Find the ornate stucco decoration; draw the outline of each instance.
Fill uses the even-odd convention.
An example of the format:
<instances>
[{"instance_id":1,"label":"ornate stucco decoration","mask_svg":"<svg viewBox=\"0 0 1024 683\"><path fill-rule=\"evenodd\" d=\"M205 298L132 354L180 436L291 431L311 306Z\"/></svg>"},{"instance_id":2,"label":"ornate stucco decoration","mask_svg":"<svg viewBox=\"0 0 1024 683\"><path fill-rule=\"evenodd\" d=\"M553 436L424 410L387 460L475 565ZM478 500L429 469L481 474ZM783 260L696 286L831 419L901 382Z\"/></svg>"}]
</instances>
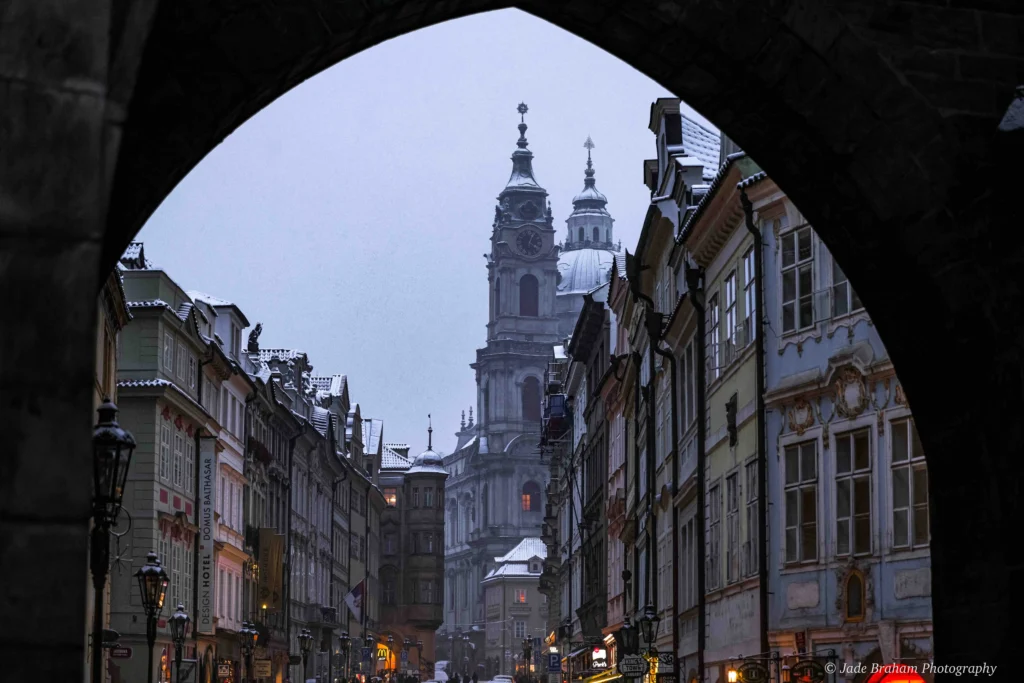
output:
<instances>
[{"instance_id":1,"label":"ornate stucco decoration","mask_svg":"<svg viewBox=\"0 0 1024 683\"><path fill-rule=\"evenodd\" d=\"M867 407L869 402L867 390L862 373L853 367L847 367L840 370L834 384L834 392L836 411L841 417L854 418L861 414Z\"/></svg>"},{"instance_id":2,"label":"ornate stucco decoration","mask_svg":"<svg viewBox=\"0 0 1024 683\"><path fill-rule=\"evenodd\" d=\"M836 405L834 401L830 403L830 413L826 418L823 414L821 397L818 397L814 405L816 415L818 420L822 426L823 433L824 447L829 449L829 425L836 414Z\"/></svg>"},{"instance_id":3,"label":"ornate stucco decoration","mask_svg":"<svg viewBox=\"0 0 1024 683\"><path fill-rule=\"evenodd\" d=\"M867 561L851 559L835 569L837 585L837 594L835 602L835 606L840 618L844 625L844 630L851 628L861 628L860 624L869 623L874 604L874 589L870 565ZM852 574L858 574L863 582L863 617L850 621L847 616L847 594L848 580Z\"/></svg>"},{"instance_id":4,"label":"ornate stucco decoration","mask_svg":"<svg viewBox=\"0 0 1024 683\"><path fill-rule=\"evenodd\" d=\"M883 430L884 424L885 409L888 407L891 397L891 379L887 377L881 382L885 390L885 396L884 400L880 402L876 400L878 392L878 382L872 382L870 396L871 405L877 411L877 426L879 430Z\"/></svg>"},{"instance_id":5,"label":"ornate stucco decoration","mask_svg":"<svg viewBox=\"0 0 1024 683\"><path fill-rule=\"evenodd\" d=\"M895 389L895 395L894 402L898 405L902 406L907 407L908 405L907 399L903 390L901 383L897 382Z\"/></svg>"},{"instance_id":6,"label":"ornate stucco decoration","mask_svg":"<svg viewBox=\"0 0 1024 683\"><path fill-rule=\"evenodd\" d=\"M794 432L801 437L808 429L814 425L815 417L812 407L805 399L799 398L795 403L787 412L789 429Z\"/></svg>"}]
</instances>

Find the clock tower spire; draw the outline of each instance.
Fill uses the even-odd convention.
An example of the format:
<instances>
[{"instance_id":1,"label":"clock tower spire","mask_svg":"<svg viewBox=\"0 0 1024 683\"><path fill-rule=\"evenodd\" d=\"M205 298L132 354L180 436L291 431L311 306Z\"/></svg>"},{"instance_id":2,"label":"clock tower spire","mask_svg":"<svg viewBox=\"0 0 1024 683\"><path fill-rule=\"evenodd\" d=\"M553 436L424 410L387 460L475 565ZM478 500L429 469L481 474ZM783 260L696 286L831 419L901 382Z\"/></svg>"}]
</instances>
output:
<instances>
[{"instance_id":1,"label":"clock tower spire","mask_svg":"<svg viewBox=\"0 0 1024 683\"><path fill-rule=\"evenodd\" d=\"M478 404L479 425L492 452L508 446L518 436L539 434L541 381L552 346L559 341L556 302L559 251L547 192L536 179L533 166L534 157L528 146L525 117L530 108L521 102L516 109L520 116L519 137L511 156L512 170L505 186L498 195L491 235L491 248L487 260L490 305L486 348L479 349L475 364L480 398Z\"/></svg>"}]
</instances>

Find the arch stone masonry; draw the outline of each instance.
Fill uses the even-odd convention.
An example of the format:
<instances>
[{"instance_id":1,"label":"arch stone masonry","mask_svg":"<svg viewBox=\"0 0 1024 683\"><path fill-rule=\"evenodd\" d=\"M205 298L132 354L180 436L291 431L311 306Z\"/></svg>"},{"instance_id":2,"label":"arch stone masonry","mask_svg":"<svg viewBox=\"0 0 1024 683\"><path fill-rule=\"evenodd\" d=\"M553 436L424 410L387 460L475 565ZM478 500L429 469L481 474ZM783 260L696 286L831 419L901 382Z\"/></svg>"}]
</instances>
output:
<instances>
[{"instance_id":1,"label":"arch stone masonry","mask_svg":"<svg viewBox=\"0 0 1024 683\"><path fill-rule=\"evenodd\" d=\"M83 673L90 466L89 438L96 292L104 274L157 205L205 154L253 114L295 85L346 57L405 32L475 12L515 5L596 44L650 76L715 122L764 167L810 219L861 294L891 353L920 427L930 467L935 647L938 660L953 664L1012 662L1012 620L1024 611L1024 562L1017 538L1024 523L1021 495L1024 398L1024 243L1017 187L1023 145L1020 118L999 124L1024 76L1024 6L1017 0L820 0L734 0L553 2L540 0L316 0L208 2L204 0L8 0L0 18L0 290L7 294L0 322L0 417L7 440L0 466L0 647L10 679L74 680Z\"/></svg>"}]
</instances>

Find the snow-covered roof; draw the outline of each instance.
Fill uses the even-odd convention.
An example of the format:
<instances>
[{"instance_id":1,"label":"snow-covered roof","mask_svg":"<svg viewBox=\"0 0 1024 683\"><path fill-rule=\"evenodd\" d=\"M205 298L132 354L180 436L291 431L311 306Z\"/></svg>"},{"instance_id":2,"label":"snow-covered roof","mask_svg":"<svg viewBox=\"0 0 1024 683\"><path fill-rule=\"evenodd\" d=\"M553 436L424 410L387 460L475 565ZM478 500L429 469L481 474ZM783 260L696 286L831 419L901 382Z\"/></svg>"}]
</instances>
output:
<instances>
[{"instance_id":1,"label":"snow-covered roof","mask_svg":"<svg viewBox=\"0 0 1024 683\"><path fill-rule=\"evenodd\" d=\"M535 577L539 577L540 572L530 572L527 564L523 563L513 563L500 566L492 570L486 575L485 580L490 579L523 577L521 578Z\"/></svg>"},{"instance_id":2,"label":"snow-covered roof","mask_svg":"<svg viewBox=\"0 0 1024 683\"><path fill-rule=\"evenodd\" d=\"M742 189L755 184L767 178L767 173L763 171L756 173L741 181L737 185L737 189Z\"/></svg>"},{"instance_id":3,"label":"snow-covered roof","mask_svg":"<svg viewBox=\"0 0 1024 683\"><path fill-rule=\"evenodd\" d=\"M326 436L328 426L330 419L330 413L327 409L317 406L313 406L310 422L319 433Z\"/></svg>"},{"instance_id":4,"label":"snow-covered roof","mask_svg":"<svg viewBox=\"0 0 1024 683\"><path fill-rule=\"evenodd\" d=\"M126 301L126 306L129 308L171 308L170 304L160 299L152 299L154 300L134 301Z\"/></svg>"},{"instance_id":5,"label":"snow-covered roof","mask_svg":"<svg viewBox=\"0 0 1024 683\"><path fill-rule=\"evenodd\" d=\"M302 357L306 357L306 353L300 350L288 349L259 349L259 356L260 360L265 362L270 360L275 356L282 360L289 361Z\"/></svg>"},{"instance_id":6,"label":"snow-covered roof","mask_svg":"<svg viewBox=\"0 0 1024 683\"><path fill-rule=\"evenodd\" d=\"M713 131L708 128L685 116L681 116L683 146L686 153L700 159L704 164L703 176L706 180L714 177L719 166L720 156L721 134L717 131Z\"/></svg>"},{"instance_id":7,"label":"snow-covered roof","mask_svg":"<svg viewBox=\"0 0 1024 683\"><path fill-rule=\"evenodd\" d=\"M362 440L365 454L376 453L380 445L380 440L382 435L383 421L379 419L363 418L362 423Z\"/></svg>"},{"instance_id":8,"label":"snow-covered roof","mask_svg":"<svg viewBox=\"0 0 1024 683\"><path fill-rule=\"evenodd\" d=\"M383 448L382 463L381 465L382 469L401 470L408 470L413 463L385 444Z\"/></svg>"},{"instance_id":9,"label":"snow-covered roof","mask_svg":"<svg viewBox=\"0 0 1024 683\"><path fill-rule=\"evenodd\" d=\"M528 562L533 556L542 559L546 558L547 552L547 547L540 537L527 537L505 555L500 557L495 557L495 563L516 562Z\"/></svg>"},{"instance_id":10,"label":"snow-covered roof","mask_svg":"<svg viewBox=\"0 0 1024 683\"><path fill-rule=\"evenodd\" d=\"M563 252L559 255L558 268L561 278L557 286L557 295L589 292L608 280L611 267L614 261L615 252L608 250L593 248L584 248Z\"/></svg>"},{"instance_id":11,"label":"snow-covered roof","mask_svg":"<svg viewBox=\"0 0 1024 683\"><path fill-rule=\"evenodd\" d=\"M554 345L553 350L554 358L557 360L562 360L567 359L567 356L564 344L559 343L559 344Z\"/></svg>"},{"instance_id":12,"label":"snow-covered roof","mask_svg":"<svg viewBox=\"0 0 1024 683\"><path fill-rule=\"evenodd\" d=\"M317 390L333 396L339 396L343 395L347 384L347 375L336 374L331 376L318 376L310 378L312 386Z\"/></svg>"},{"instance_id":13,"label":"snow-covered roof","mask_svg":"<svg viewBox=\"0 0 1024 683\"><path fill-rule=\"evenodd\" d=\"M224 306L235 306L232 302L195 290L190 290L186 292L189 297L195 301L200 301L210 305L219 307Z\"/></svg>"}]
</instances>

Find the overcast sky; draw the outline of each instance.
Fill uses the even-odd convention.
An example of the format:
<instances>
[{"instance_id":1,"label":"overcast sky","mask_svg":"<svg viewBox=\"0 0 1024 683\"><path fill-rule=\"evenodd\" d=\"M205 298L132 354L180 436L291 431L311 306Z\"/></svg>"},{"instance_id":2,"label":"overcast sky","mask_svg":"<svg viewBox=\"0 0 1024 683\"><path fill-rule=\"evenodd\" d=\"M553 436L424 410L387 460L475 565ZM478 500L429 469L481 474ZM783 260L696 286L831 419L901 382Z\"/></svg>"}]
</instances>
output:
<instances>
[{"instance_id":1,"label":"overcast sky","mask_svg":"<svg viewBox=\"0 0 1024 683\"><path fill-rule=\"evenodd\" d=\"M670 93L613 56L562 30L517 10L505 10L457 20L400 37L348 59L292 90L251 119L213 151L173 191L139 233L149 259L166 270L186 290L196 289L237 303L253 325L262 321L261 348L298 348L308 353L316 374L347 374L352 400L360 404L363 416L384 419L384 440L410 443L415 454L426 447L427 414L434 414L435 449L451 452L462 411L476 404L474 374L469 365L485 341L488 298L485 259L496 197L509 178L520 100L528 103L527 133L537 179L549 192L559 239L563 239L572 198L583 186L586 136L593 136L597 187L608 196L617 239L633 251L649 201L641 161L654 155L654 138L647 128L651 102Z\"/></svg>"}]
</instances>

